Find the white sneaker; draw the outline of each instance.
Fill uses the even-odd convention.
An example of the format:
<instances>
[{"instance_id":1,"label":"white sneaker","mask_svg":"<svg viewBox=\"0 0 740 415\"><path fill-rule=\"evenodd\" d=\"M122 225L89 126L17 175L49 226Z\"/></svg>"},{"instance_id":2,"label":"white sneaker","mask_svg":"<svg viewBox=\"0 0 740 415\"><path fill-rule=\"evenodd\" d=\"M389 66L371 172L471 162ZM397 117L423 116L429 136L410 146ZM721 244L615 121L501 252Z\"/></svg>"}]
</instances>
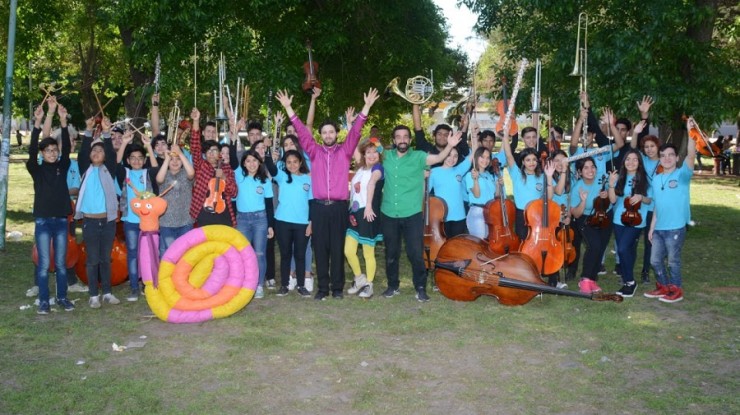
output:
<instances>
[{"instance_id":1,"label":"white sneaker","mask_svg":"<svg viewBox=\"0 0 740 415\"><path fill-rule=\"evenodd\" d=\"M312 292L314 287L314 278L312 277L308 277L310 278L305 278L304 286L308 292Z\"/></svg>"},{"instance_id":2,"label":"white sneaker","mask_svg":"<svg viewBox=\"0 0 740 415\"><path fill-rule=\"evenodd\" d=\"M275 289L276 285L276 284L274 279L270 279L266 281L266 287L271 290Z\"/></svg>"},{"instance_id":3,"label":"white sneaker","mask_svg":"<svg viewBox=\"0 0 740 415\"><path fill-rule=\"evenodd\" d=\"M297 279L295 278L296 277L291 275L289 279L289 283L288 288L289 291L293 291L296 288L297 284Z\"/></svg>"},{"instance_id":4,"label":"white sneaker","mask_svg":"<svg viewBox=\"0 0 740 415\"><path fill-rule=\"evenodd\" d=\"M68 292L72 292L85 293L89 291L89 288L86 286L78 282L76 283L68 286Z\"/></svg>"},{"instance_id":5,"label":"white sneaker","mask_svg":"<svg viewBox=\"0 0 740 415\"><path fill-rule=\"evenodd\" d=\"M358 297L363 298L371 298L373 295L373 284L372 282L368 282L359 292Z\"/></svg>"},{"instance_id":6,"label":"white sneaker","mask_svg":"<svg viewBox=\"0 0 740 415\"><path fill-rule=\"evenodd\" d=\"M39 290L38 286L34 286L27 290L25 295L28 297L36 297L38 294Z\"/></svg>"},{"instance_id":7,"label":"white sneaker","mask_svg":"<svg viewBox=\"0 0 740 415\"><path fill-rule=\"evenodd\" d=\"M97 309L101 307L100 296L91 296L89 300L89 304L90 308Z\"/></svg>"},{"instance_id":8,"label":"white sneaker","mask_svg":"<svg viewBox=\"0 0 740 415\"><path fill-rule=\"evenodd\" d=\"M348 294L355 294L361 291L362 287L363 289L366 284L367 286L367 279L365 275L366 274L360 274L354 278L353 285L347 290Z\"/></svg>"},{"instance_id":9,"label":"white sneaker","mask_svg":"<svg viewBox=\"0 0 740 415\"><path fill-rule=\"evenodd\" d=\"M567 289L568 285L566 283L558 282L556 288L561 289Z\"/></svg>"},{"instance_id":10,"label":"white sneaker","mask_svg":"<svg viewBox=\"0 0 740 415\"><path fill-rule=\"evenodd\" d=\"M109 303L107 304L115 305L120 304L120 300L115 297L112 293L107 293L109 294L104 294L102 299L104 303Z\"/></svg>"},{"instance_id":11,"label":"white sneaker","mask_svg":"<svg viewBox=\"0 0 740 415\"><path fill-rule=\"evenodd\" d=\"M258 285L255 293L254 298L260 299L264 298L264 290L263 286L259 285Z\"/></svg>"}]
</instances>

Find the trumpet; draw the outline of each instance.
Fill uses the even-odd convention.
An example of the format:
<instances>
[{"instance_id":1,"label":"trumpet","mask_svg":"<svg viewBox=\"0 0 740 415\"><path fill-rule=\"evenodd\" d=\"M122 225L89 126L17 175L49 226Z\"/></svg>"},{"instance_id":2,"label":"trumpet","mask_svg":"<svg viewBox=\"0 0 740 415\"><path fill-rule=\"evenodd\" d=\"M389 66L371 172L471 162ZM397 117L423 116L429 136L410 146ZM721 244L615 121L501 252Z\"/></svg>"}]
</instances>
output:
<instances>
[{"instance_id":1,"label":"trumpet","mask_svg":"<svg viewBox=\"0 0 740 415\"><path fill-rule=\"evenodd\" d=\"M177 144L177 130L180 120L180 109L178 105L178 101L176 100L174 105L169 114L167 122L168 126L167 133L167 139L172 143Z\"/></svg>"},{"instance_id":2,"label":"trumpet","mask_svg":"<svg viewBox=\"0 0 740 415\"><path fill-rule=\"evenodd\" d=\"M398 85L400 78L398 77L394 78L387 86L384 94L386 98L389 98L393 92L410 103L419 105L429 101L434 91L432 82L430 79L423 76L417 76L408 79L406 84L405 93L399 89Z\"/></svg>"}]
</instances>

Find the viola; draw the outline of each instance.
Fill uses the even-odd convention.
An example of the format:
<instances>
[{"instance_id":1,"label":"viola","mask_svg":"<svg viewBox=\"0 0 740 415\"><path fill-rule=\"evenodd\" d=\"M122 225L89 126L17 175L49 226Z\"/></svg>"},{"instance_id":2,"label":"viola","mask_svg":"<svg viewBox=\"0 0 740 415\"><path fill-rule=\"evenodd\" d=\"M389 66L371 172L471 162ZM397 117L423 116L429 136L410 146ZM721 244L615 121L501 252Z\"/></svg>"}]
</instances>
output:
<instances>
[{"instance_id":1,"label":"viola","mask_svg":"<svg viewBox=\"0 0 740 415\"><path fill-rule=\"evenodd\" d=\"M507 110L509 105L509 101L507 97L507 81L505 75L502 79L502 91L503 99L498 102L496 107L499 119L495 127L495 131L503 133L504 127L507 117ZM515 117L515 111L513 111L510 117L509 132L509 136L513 136L517 134L519 129Z\"/></svg>"},{"instance_id":2,"label":"viola","mask_svg":"<svg viewBox=\"0 0 740 415\"><path fill-rule=\"evenodd\" d=\"M597 228L606 228L609 224L609 219L607 214L610 204L608 197L603 198L597 195L593 202L593 214L589 216L586 222L588 225ZM601 180L602 184L601 192L606 191L607 180L606 176L602 176Z\"/></svg>"},{"instance_id":3,"label":"viola","mask_svg":"<svg viewBox=\"0 0 740 415\"><path fill-rule=\"evenodd\" d=\"M556 231L556 236L562 245L564 254L564 265L571 265L576 259L577 254L574 246L572 242L575 236L574 231L569 225L565 225L565 217L570 214L570 209L564 205L561 205L561 221L563 223Z\"/></svg>"},{"instance_id":4,"label":"viola","mask_svg":"<svg viewBox=\"0 0 740 415\"><path fill-rule=\"evenodd\" d=\"M432 265L437 256L439 250L446 240L444 229L444 224L447 213L447 206L443 199L430 195L427 186L427 182L425 182L425 196L423 208L424 226L424 249L427 262L427 269L433 269Z\"/></svg>"},{"instance_id":5,"label":"viola","mask_svg":"<svg viewBox=\"0 0 740 415\"><path fill-rule=\"evenodd\" d=\"M564 262L563 248L556 234L556 230L559 224L560 216L560 208L549 200L547 189L547 175L543 174L543 192L542 197L529 203L525 209L524 216L525 222L529 228L527 237L522 243L520 252L527 254L536 264L542 275L547 275L555 273L561 268Z\"/></svg>"},{"instance_id":6,"label":"viola","mask_svg":"<svg viewBox=\"0 0 740 415\"><path fill-rule=\"evenodd\" d=\"M219 214L223 213L226 207L226 203L224 197L224 193L226 185L226 181L222 178L216 177L216 171L221 168L221 161L219 158L218 164L214 172L214 177L209 180L208 189L209 187L209 193L204 202L204 208L207 212Z\"/></svg>"},{"instance_id":7,"label":"viola","mask_svg":"<svg viewBox=\"0 0 740 415\"><path fill-rule=\"evenodd\" d=\"M696 152L707 157L719 157L721 153L721 149L715 143L711 143L693 118L684 116L684 121L692 120L693 126L688 129L688 135L695 143Z\"/></svg>"},{"instance_id":8,"label":"viola","mask_svg":"<svg viewBox=\"0 0 740 415\"><path fill-rule=\"evenodd\" d=\"M302 85L302 89L307 93L312 94L314 87L321 88L321 82L318 78L318 74L319 64L313 60L312 55L312 51L310 39L306 41L306 46L308 53L308 61L304 62L303 67L305 79Z\"/></svg>"},{"instance_id":9,"label":"viola","mask_svg":"<svg viewBox=\"0 0 740 415\"><path fill-rule=\"evenodd\" d=\"M436 271L436 282L442 294L447 298L458 301L472 301L483 295L495 297L501 305L513 306L526 304L540 293L546 293L585 298L597 301L607 301L622 302L623 298L616 294L596 293L588 294L550 287L541 280L536 264L526 255L519 253L512 253L500 256L491 252L485 241L470 235L460 235L448 240L441 248L435 261Z\"/></svg>"},{"instance_id":10,"label":"viola","mask_svg":"<svg viewBox=\"0 0 740 415\"><path fill-rule=\"evenodd\" d=\"M621 216L622 225L634 227L641 225L643 219L640 213L641 203L643 202L639 202L633 205L630 201L630 197L625 197L623 203L625 210ZM633 186L632 196L634 196L634 188Z\"/></svg>"},{"instance_id":11,"label":"viola","mask_svg":"<svg viewBox=\"0 0 740 415\"><path fill-rule=\"evenodd\" d=\"M501 177L501 173L499 160L493 159L491 162L493 175L496 181L498 198L490 201L484 206L484 215L485 221L488 226L488 240L489 248L494 252L500 254L504 254L517 251L521 243L513 228L514 222L509 218L515 218L516 210L515 204L510 200L506 198L503 186L498 182Z\"/></svg>"}]
</instances>

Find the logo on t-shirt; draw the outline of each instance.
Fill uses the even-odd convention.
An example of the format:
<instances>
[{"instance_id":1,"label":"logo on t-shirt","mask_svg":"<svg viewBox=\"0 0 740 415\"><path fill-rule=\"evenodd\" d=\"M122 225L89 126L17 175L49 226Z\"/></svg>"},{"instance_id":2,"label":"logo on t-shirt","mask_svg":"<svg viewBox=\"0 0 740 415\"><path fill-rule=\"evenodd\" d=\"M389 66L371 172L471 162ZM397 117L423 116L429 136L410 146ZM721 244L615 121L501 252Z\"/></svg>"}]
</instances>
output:
<instances>
[{"instance_id":1,"label":"logo on t-shirt","mask_svg":"<svg viewBox=\"0 0 740 415\"><path fill-rule=\"evenodd\" d=\"M462 182L462 176L460 175L456 175L456 179L458 182Z\"/></svg>"},{"instance_id":2,"label":"logo on t-shirt","mask_svg":"<svg viewBox=\"0 0 740 415\"><path fill-rule=\"evenodd\" d=\"M258 186L256 189L256 193L261 195L262 194L264 193L264 188L262 186Z\"/></svg>"},{"instance_id":3,"label":"logo on t-shirt","mask_svg":"<svg viewBox=\"0 0 740 415\"><path fill-rule=\"evenodd\" d=\"M539 193L540 192L543 190L543 184L541 183L537 183L536 185L536 189Z\"/></svg>"},{"instance_id":4,"label":"logo on t-shirt","mask_svg":"<svg viewBox=\"0 0 740 415\"><path fill-rule=\"evenodd\" d=\"M303 189L304 191L308 192L310 188L310 184L306 183L304 184L303 185Z\"/></svg>"},{"instance_id":5,"label":"logo on t-shirt","mask_svg":"<svg viewBox=\"0 0 740 415\"><path fill-rule=\"evenodd\" d=\"M678 186L678 180L673 179L668 182L668 187L672 189L677 188Z\"/></svg>"}]
</instances>

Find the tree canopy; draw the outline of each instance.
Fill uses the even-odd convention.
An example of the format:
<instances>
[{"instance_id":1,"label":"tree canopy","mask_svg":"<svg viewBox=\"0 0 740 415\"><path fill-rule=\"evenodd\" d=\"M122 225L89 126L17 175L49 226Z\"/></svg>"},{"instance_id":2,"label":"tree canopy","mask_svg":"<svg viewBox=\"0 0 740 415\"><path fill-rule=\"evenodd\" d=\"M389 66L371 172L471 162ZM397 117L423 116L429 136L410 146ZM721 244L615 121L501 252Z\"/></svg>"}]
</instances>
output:
<instances>
[{"instance_id":1,"label":"tree canopy","mask_svg":"<svg viewBox=\"0 0 740 415\"><path fill-rule=\"evenodd\" d=\"M480 31L491 34L490 50L482 62L480 71L486 78L508 72L510 80L515 72L514 66L522 57L542 59L542 96L544 105L551 98L553 116L566 127L577 112L578 77L568 77L574 67L578 16L582 11L588 14L588 92L597 107L610 105L617 115L635 119L638 113L634 103L644 95L652 95L656 101L651 111L653 122L668 127L680 127L682 114L692 115L707 128L720 121L737 119L740 102L740 86L739 82L740 54L737 36L740 23L738 2L722 0L658 0L654 1L618 0L570 2L531 0L460 0L480 15L477 26ZM524 93L519 108L529 107L529 94ZM532 86L534 71L529 70L525 79L528 86ZM495 89L498 85L494 83L489 86Z\"/></svg>"}]
</instances>

